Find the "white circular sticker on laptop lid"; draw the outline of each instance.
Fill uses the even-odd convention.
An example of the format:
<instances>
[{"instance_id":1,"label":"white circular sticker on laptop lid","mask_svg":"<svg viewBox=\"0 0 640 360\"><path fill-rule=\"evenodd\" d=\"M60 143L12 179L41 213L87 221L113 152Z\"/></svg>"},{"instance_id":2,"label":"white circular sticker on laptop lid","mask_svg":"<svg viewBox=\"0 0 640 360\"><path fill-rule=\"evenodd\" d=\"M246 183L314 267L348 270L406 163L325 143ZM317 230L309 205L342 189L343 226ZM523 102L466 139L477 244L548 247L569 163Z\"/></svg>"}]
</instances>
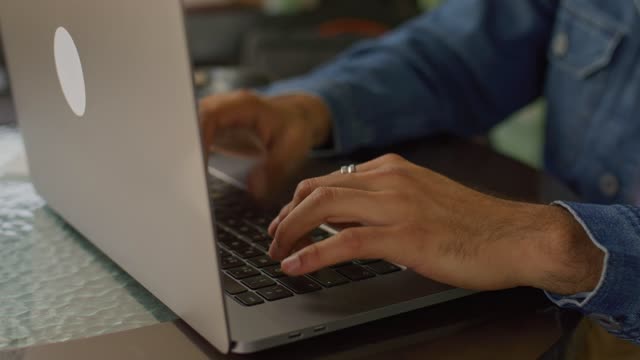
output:
<instances>
[{"instance_id":1,"label":"white circular sticker on laptop lid","mask_svg":"<svg viewBox=\"0 0 640 360\"><path fill-rule=\"evenodd\" d=\"M86 89L82 65L78 50L74 41L69 32L64 27L60 27L55 31L54 46L54 55L58 78L61 85L62 91L72 111L79 117L84 116L86 108Z\"/></svg>"}]
</instances>

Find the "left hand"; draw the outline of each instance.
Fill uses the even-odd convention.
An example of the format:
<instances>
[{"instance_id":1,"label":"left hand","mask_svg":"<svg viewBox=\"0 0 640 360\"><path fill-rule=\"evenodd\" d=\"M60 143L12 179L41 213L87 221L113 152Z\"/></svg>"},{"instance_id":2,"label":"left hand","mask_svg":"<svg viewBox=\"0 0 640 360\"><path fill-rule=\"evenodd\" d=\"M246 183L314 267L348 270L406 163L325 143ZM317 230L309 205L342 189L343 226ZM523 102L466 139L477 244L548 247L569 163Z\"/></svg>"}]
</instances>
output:
<instances>
[{"instance_id":1,"label":"left hand","mask_svg":"<svg viewBox=\"0 0 640 360\"><path fill-rule=\"evenodd\" d=\"M291 202L284 207L268 230L275 239L269 253L275 260L283 260L282 269L290 275L301 275L338 263L358 258L365 259L379 258L405 266L428 278L462 288L482 290L501 289L524 285L540 287L553 292L569 294L594 289L602 268L602 253L588 238L581 227L568 212L558 207L514 202L486 195L466 187L432 171L411 163L396 155L387 155L358 166L355 174L334 173L323 177L306 180L300 183ZM361 225L347 228L326 240L313 244L304 239L306 234L323 223Z\"/></svg>"}]
</instances>

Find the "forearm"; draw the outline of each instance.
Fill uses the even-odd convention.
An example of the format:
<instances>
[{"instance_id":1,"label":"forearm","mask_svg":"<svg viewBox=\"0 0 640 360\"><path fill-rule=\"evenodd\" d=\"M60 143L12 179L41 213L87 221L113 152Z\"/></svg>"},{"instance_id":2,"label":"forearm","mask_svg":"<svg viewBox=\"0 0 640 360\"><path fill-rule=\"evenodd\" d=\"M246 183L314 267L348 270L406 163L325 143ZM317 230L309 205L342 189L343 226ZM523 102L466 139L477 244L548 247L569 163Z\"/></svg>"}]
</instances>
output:
<instances>
[{"instance_id":1,"label":"forearm","mask_svg":"<svg viewBox=\"0 0 640 360\"><path fill-rule=\"evenodd\" d=\"M340 56L333 62L306 76L275 84L264 91L268 94L278 94L290 92L306 92L322 98L330 109L334 120L334 132L337 152L348 152L362 146L385 145L405 139L445 131L466 135L484 132L506 116L540 95L546 66L545 51L554 18L554 1L527 1L517 2L456 0L449 2L432 14L422 16L397 30L379 39L361 43ZM495 28L496 18L502 19L499 23L510 24L502 28Z\"/></svg>"}]
</instances>

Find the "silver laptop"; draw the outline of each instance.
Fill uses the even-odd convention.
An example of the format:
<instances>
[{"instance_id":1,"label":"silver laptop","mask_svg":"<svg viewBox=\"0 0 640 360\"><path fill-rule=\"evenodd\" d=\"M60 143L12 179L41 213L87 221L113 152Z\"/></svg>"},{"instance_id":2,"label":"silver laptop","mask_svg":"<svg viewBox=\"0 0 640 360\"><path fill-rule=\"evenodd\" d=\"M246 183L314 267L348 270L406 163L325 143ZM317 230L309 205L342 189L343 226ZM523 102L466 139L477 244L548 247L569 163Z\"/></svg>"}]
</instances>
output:
<instances>
[{"instance_id":1,"label":"silver laptop","mask_svg":"<svg viewBox=\"0 0 640 360\"><path fill-rule=\"evenodd\" d=\"M191 65L187 45L182 4L179 0L1 0L0 21L16 108L36 189L59 214L222 352L248 353L315 336L466 295L470 292L429 281L399 266L379 261L357 261L332 267L306 277L288 278L264 253L270 241L264 230L274 214L255 206L242 190L229 184L222 175L207 170L201 147ZM331 235L320 228L312 234L319 240Z\"/></svg>"}]
</instances>

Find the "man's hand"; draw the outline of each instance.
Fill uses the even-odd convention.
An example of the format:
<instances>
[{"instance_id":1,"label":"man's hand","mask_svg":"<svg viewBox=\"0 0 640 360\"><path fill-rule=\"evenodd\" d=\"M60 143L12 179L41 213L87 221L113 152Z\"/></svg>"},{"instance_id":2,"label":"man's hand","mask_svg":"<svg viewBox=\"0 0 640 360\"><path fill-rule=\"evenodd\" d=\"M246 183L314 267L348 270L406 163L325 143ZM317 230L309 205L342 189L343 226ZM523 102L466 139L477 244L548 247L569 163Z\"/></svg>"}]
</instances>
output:
<instances>
[{"instance_id":1,"label":"man's hand","mask_svg":"<svg viewBox=\"0 0 640 360\"><path fill-rule=\"evenodd\" d=\"M477 192L429 170L413 164L395 155L388 155L358 166L355 174L334 173L323 177L306 180L299 185L291 203L284 208L268 229L275 239L269 253L274 259L283 260L282 269L291 276L308 273L330 265L358 258L380 258L403 265L425 276L441 282L468 289L489 290L523 286L532 286L563 294L592 290L596 285L603 266L603 254L588 238L580 226L569 213L558 207L520 203L496 198ZM330 238L312 245L304 236L322 223L351 224L356 223L361 225L347 228Z\"/></svg>"},{"instance_id":2,"label":"man's hand","mask_svg":"<svg viewBox=\"0 0 640 360\"><path fill-rule=\"evenodd\" d=\"M200 103L201 130L205 149L251 156L254 151L248 147L244 149L236 141L216 143L216 139L231 133L237 138L237 134L250 132L266 151L263 161L249 175L248 184L249 190L257 197L263 197L294 171L303 161L313 147L325 143L329 137L331 126L330 111L323 101L313 96L301 94L294 94L268 98L262 97L248 91L240 91L226 94L213 96L203 99Z\"/></svg>"}]
</instances>

